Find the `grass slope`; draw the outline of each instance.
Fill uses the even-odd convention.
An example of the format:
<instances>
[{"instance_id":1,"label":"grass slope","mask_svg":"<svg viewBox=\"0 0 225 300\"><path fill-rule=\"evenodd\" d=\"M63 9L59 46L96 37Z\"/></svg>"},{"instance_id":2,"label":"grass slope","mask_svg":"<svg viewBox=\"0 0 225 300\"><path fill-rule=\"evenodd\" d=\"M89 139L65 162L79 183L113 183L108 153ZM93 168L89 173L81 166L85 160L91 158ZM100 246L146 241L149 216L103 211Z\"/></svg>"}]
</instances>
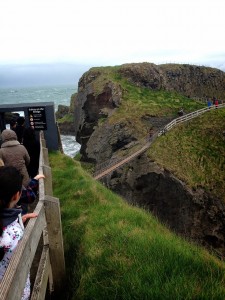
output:
<instances>
[{"instance_id":1,"label":"grass slope","mask_svg":"<svg viewBox=\"0 0 225 300\"><path fill-rule=\"evenodd\" d=\"M53 175L53 185L54 195L60 199L61 207L64 242L68 284L64 294L64 299L203 299L225 299L225 288L224 283L225 267L223 262L219 261L204 250L189 244L166 229L150 214L141 209L129 205L98 182L94 181L81 167L79 163L59 153L50 153L50 159Z\"/></svg>"},{"instance_id":2,"label":"grass slope","mask_svg":"<svg viewBox=\"0 0 225 300\"><path fill-rule=\"evenodd\" d=\"M202 187L213 195L222 199L225 201L224 187L225 179L225 138L223 134L225 127L224 121L225 119L225 109L221 109L210 111L190 121L176 127L163 136L157 139L148 152L149 156L162 166L169 170L179 178L185 181L190 186L195 188Z\"/></svg>"}]
</instances>

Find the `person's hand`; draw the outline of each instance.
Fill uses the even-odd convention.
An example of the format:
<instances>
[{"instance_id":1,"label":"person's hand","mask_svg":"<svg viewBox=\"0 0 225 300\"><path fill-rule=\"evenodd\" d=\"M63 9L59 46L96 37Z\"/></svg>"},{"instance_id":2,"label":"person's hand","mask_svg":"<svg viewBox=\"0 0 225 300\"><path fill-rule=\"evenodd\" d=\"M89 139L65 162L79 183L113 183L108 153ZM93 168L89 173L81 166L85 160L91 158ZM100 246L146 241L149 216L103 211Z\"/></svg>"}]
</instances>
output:
<instances>
[{"instance_id":1,"label":"person's hand","mask_svg":"<svg viewBox=\"0 0 225 300\"><path fill-rule=\"evenodd\" d=\"M35 213L29 213L24 215L23 214L22 219L23 223L27 221L28 219L33 218L35 218L39 215Z\"/></svg>"},{"instance_id":2,"label":"person's hand","mask_svg":"<svg viewBox=\"0 0 225 300\"><path fill-rule=\"evenodd\" d=\"M37 180L38 180L42 178L44 178L46 177L42 174L38 174L33 178Z\"/></svg>"}]
</instances>

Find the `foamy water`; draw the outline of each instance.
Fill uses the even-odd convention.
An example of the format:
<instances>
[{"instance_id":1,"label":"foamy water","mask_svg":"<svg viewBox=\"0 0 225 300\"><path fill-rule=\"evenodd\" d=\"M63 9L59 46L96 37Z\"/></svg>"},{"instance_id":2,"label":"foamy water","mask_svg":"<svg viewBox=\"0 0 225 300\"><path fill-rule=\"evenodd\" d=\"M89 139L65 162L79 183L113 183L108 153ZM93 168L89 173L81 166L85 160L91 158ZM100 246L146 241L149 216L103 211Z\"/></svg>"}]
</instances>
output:
<instances>
[{"instance_id":1,"label":"foamy water","mask_svg":"<svg viewBox=\"0 0 225 300\"><path fill-rule=\"evenodd\" d=\"M76 142L75 136L67 135L61 135L61 139L64 153L65 154L73 158L79 151L81 146L80 144Z\"/></svg>"},{"instance_id":2,"label":"foamy water","mask_svg":"<svg viewBox=\"0 0 225 300\"><path fill-rule=\"evenodd\" d=\"M76 87L71 85L66 86L35 87L19 88L14 89L10 88L0 88L0 104L13 104L39 102L46 102L53 101L55 104L55 109L58 110L58 104L70 106L70 101L71 95L77 91ZM76 141L75 136L67 135L61 135L61 137L64 153L69 156L74 157L78 153L80 149L80 145ZM24 113L19 112L21 116Z\"/></svg>"}]
</instances>

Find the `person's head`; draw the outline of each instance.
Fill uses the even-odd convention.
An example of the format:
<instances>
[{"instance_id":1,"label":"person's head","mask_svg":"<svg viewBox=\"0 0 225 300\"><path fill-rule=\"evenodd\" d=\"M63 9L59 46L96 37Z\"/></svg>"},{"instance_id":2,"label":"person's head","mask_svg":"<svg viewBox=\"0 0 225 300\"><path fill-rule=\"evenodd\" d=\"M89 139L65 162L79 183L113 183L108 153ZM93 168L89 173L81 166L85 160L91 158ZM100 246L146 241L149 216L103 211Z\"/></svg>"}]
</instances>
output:
<instances>
[{"instance_id":1,"label":"person's head","mask_svg":"<svg viewBox=\"0 0 225 300\"><path fill-rule=\"evenodd\" d=\"M5 142L13 140L17 140L17 136L15 132L15 131L8 129L4 129L6 130L3 130L1 137L2 138L2 142Z\"/></svg>"},{"instance_id":2,"label":"person's head","mask_svg":"<svg viewBox=\"0 0 225 300\"><path fill-rule=\"evenodd\" d=\"M15 119L11 119L10 122L10 128L15 128L17 123Z\"/></svg>"},{"instance_id":3,"label":"person's head","mask_svg":"<svg viewBox=\"0 0 225 300\"><path fill-rule=\"evenodd\" d=\"M36 139L35 130L31 127L26 128L24 130L23 137L23 141L30 140L34 140Z\"/></svg>"},{"instance_id":4,"label":"person's head","mask_svg":"<svg viewBox=\"0 0 225 300\"><path fill-rule=\"evenodd\" d=\"M21 116L17 118L17 125L22 126L23 126L25 122L25 118Z\"/></svg>"},{"instance_id":5,"label":"person's head","mask_svg":"<svg viewBox=\"0 0 225 300\"><path fill-rule=\"evenodd\" d=\"M14 200L15 202L16 195L21 193L22 185L22 176L20 172L14 167L10 166L4 166L0 167L0 209L3 208L7 208L10 206L10 202Z\"/></svg>"},{"instance_id":6,"label":"person's head","mask_svg":"<svg viewBox=\"0 0 225 300\"><path fill-rule=\"evenodd\" d=\"M22 183L22 176L20 172L14 167L10 166L4 166L0 167L0 216L3 209L8 208L14 207L14 206L19 200L21 195ZM0 220L0 236L2 233L3 227L1 218Z\"/></svg>"}]
</instances>

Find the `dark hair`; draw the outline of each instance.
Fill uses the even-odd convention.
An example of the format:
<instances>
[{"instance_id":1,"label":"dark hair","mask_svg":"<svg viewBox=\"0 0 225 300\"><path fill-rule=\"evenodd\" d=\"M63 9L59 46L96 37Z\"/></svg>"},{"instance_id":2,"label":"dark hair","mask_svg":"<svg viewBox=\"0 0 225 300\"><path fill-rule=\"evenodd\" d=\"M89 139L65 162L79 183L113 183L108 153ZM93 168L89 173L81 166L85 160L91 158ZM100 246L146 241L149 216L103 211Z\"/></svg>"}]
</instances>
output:
<instances>
[{"instance_id":1,"label":"dark hair","mask_svg":"<svg viewBox=\"0 0 225 300\"><path fill-rule=\"evenodd\" d=\"M32 141L30 140L35 141L36 139L35 130L31 127L28 127L24 129L23 136L23 141L25 140Z\"/></svg>"},{"instance_id":2,"label":"dark hair","mask_svg":"<svg viewBox=\"0 0 225 300\"><path fill-rule=\"evenodd\" d=\"M8 208L12 198L18 191L21 191L22 187L22 176L18 170L14 167L10 166L2 166L4 167L0 167L0 216L4 208ZM0 236L2 235L3 227L2 223L2 219L0 217Z\"/></svg>"},{"instance_id":3,"label":"dark hair","mask_svg":"<svg viewBox=\"0 0 225 300\"><path fill-rule=\"evenodd\" d=\"M12 127L16 125L17 124L16 119L11 119L10 122L10 127Z\"/></svg>"},{"instance_id":4,"label":"dark hair","mask_svg":"<svg viewBox=\"0 0 225 300\"><path fill-rule=\"evenodd\" d=\"M21 126L24 124L25 120L25 118L21 116L17 118L17 124Z\"/></svg>"}]
</instances>

